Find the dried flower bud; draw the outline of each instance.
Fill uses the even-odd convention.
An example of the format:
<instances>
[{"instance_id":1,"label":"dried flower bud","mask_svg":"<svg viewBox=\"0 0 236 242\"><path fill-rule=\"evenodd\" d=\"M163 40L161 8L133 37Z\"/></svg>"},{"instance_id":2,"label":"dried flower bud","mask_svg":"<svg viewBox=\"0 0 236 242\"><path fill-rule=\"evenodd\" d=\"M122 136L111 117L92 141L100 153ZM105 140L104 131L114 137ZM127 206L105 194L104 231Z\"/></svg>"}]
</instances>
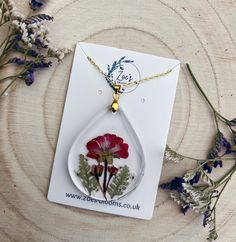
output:
<instances>
[{"instance_id":1,"label":"dried flower bud","mask_svg":"<svg viewBox=\"0 0 236 242\"><path fill-rule=\"evenodd\" d=\"M117 174L119 169L114 166L109 166L108 168L108 172L112 175L116 175Z\"/></svg>"},{"instance_id":2,"label":"dried flower bud","mask_svg":"<svg viewBox=\"0 0 236 242\"><path fill-rule=\"evenodd\" d=\"M102 166L104 165L92 165L91 170L91 174L96 177L100 177L102 175L104 167Z\"/></svg>"}]
</instances>

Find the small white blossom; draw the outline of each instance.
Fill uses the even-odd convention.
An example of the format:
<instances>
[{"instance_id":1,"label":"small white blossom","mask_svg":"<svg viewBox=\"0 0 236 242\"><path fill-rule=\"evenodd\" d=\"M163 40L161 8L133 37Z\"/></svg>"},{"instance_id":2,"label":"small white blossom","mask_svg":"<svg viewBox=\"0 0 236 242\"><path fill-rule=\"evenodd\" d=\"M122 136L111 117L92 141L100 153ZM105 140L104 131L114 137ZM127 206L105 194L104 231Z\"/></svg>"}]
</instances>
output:
<instances>
[{"instance_id":1,"label":"small white blossom","mask_svg":"<svg viewBox=\"0 0 236 242\"><path fill-rule=\"evenodd\" d=\"M191 170L187 171L183 177L183 179L186 181L184 182L188 182L192 179L193 179L196 174L196 171L194 170Z\"/></svg>"},{"instance_id":2,"label":"small white blossom","mask_svg":"<svg viewBox=\"0 0 236 242\"><path fill-rule=\"evenodd\" d=\"M66 55L71 52L71 50L67 48L56 48L52 46L50 46L48 50L48 54L50 57L54 57L58 59L58 61L62 61L64 59L65 55Z\"/></svg>"},{"instance_id":3,"label":"small white blossom","mask_svg":"<svg viewBox=\"0 0 236 242\"><path fill-rule=\"evenodd\" d=\"M200 188L192 186L191 184L187 183L183 183L184 192L180 194L182 195L182 197L189 205L192 209L199 213L203 214L208 208L211 202L210 196L213 192L214 191L209 189L203 190L200 189Z\"/></svg>"}]
</instances>

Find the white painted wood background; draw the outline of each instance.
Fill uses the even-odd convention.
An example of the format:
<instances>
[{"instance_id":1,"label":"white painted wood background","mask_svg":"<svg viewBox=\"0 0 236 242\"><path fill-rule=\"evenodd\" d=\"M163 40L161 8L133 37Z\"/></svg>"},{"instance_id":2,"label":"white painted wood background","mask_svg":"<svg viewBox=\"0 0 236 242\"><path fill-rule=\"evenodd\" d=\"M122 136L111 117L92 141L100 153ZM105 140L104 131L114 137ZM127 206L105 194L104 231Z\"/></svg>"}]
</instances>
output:
<instances>
[{"instance_id":1,"label":"white painted wood background","mask_svg":"<svg viewBox=\"0 0 236 242\"><path fill-rule=\"evenodd\" d=\"M166 192L159 190L153 220L146 221L110 215L49 203L46 198L56 143L70 72L73 53L60 64L50 70L37 74L37 81L31 88L19 83L9 95L0 102L0 233L0 241L31 241L128 242L152 242L156 241L171 242L192 242L205 241L207 231L202 228L202 218L191 212L184 215L180 213L176 204L171 200ZM145 0L98 0L64 0L49 1L43 12L54 16L54 22L50 25L52 41L59 46L74 46L78 40L118 47L178 59L184 63L190 63L196 76L217 109L228 118L236 118L236 28L236 0ZM209 149L214 132L213 120L208 108L194 86L183 63L181 70L168 142L173 148L187 155L204 157ZM218 205L217 218L219 242L236 242L236 187L236 176L234 176L222 196ZM161 183L176 175L180 175L188 167L193 166L187 162L178 165L167 163L163 165ZM27 14L28 0L17 1L17 6Z\"/></svg>"}]
</instances>

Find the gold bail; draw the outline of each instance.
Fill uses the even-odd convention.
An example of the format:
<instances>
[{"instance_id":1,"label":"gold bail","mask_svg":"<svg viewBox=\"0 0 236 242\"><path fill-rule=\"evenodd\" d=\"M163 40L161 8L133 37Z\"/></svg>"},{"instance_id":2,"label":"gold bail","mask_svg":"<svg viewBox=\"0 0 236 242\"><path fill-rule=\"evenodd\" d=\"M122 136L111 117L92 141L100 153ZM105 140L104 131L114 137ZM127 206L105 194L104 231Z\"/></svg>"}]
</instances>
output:
<instances>
[{"instance_id":1,"label":"gold bail","mask_svg":"<svg viewBox=\"0 0 236 242\"><path fill-rule=\"evenodd\" d=\"M112 112L116 112L119 108L119 104L118 102L120 95L119 90L120 92L121 86L122 85L115 85L115 87L114 85L115 91L112 96L113 97L113 101L111 107Z\"/></svg>"}]
</instances>

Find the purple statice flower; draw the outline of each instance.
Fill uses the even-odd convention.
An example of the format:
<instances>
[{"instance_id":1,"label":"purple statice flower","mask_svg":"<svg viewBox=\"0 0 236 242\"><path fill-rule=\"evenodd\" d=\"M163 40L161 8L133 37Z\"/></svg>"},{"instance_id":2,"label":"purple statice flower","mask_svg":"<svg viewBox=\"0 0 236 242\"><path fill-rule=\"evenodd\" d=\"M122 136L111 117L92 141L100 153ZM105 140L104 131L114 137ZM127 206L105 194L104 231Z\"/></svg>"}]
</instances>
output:
<instances>
[{"instance_id":1,"label":"purple statice flower","mask_svg":"<svg viewBox=\"0 0 236 242\"><path fill-rule=\"evenodd\" d=\"M33 50L29 49L31 50L27 50L26 53L28 56L33 57L38 57L39 55L39 53L37 51Z\"/></svg>"},{"instance_id":2,"label":"purple statice flower","mask_svg":"<svg viewBox=\"0 0 236 242\"><path fill-rule=\"evenodd\" d=\"M187 205L183 207L182 205L180 209L181 211L185 216L186 212L190 209L190 206L188 205Z\"/></svg>"},{"instance_id":3,"label":"purple statice flower","mask_svg":"<svg viewBox=\"0 0 236 242\"><path fill-rule=\"evenodd\" d=\"M30 0L29 4L32 10L36 10L42 7L44 3L44 1L42 0Z\"/></svg>"},{"instance_id":4,"label":"purple statice flower","mask_svg":"<svg viewBox=\"0 0 236 242\"><path fill-rule=\"evenodd\" d=\"M221 167L223 166L223 164L222 160L216 160L216 162L215 160L213 164L214 168L217 168L218 166Z\"/></svg>"},{"instance_id":5,"label":"purple statice flower","mask_svg":"<svg viewBox=\"0 0 236 242\"><path fill-rule=\"evenodd\" d=\"M220 143L221 147L223 147L229 150L231 149L231 145L226 138L222 135L220 138Z\"/></svg>"},{"instance_id":6,"label":"purple statice flower","mask_svg":"<svg viewBox=\"0 0 236 242\"><path fill-rule=\"evenodd\" d=\"M210 151L208 157L208 159L214 159L222 155L222 151L225 154L230 154L235 152L235 151L230 143L223 134L223 133L219 131L216 136L215 143L214 145ZM223 165L222 161L221 160L217 160L215 161L210 161L207 163L203 165L203 169L207 171L207 173L211 173L213 168L222 167Z\"/></svg>"},{"instance_id":7,"label":"purple statice flower","mask_svg":"<svg viewBox=\"0 0 236 242\"><path fill-rule=\"evenodd\" d=\"M35 79L34 76L34 72L35 70L33 69L29 69L25 71L20 77L20 78L24 80L27 86L29 86L33 84Z\"/></svg>"},{"instance_id":8,"label":"purple statice flower","mask_svg":"<svg viewBox=\"0 0 236 242\"><path fill-rule=\"evenodd\" d=\"M19 44L20 43L16 42L12 45L12 48L13 50L21 52L22 48L23 49Z\"/></svg>"},{"instance_id":9,"label":"purple statice flower","mask_svg":"<svg viewBox=\"0 0 236 242\"><path fill-rule=\"evenodd\" d=\"M30 63L30 67L34 69L49 68L52 64L52 62L51 61L45 62L43 59L42 61L36 62L32 62Z\"/></svg>"},{"instance_id":10,"label":"purple statice flower","mask_svg":"<svg viewBox=\"0 0 236 242\"><path fill-rule=\"evenodd\" d=\"M10 59L9 58L8 63L10 63L19 65L23 65L27 64L27 61L24 60L18 57L14 57Z\"/></svg>"},{"instance_id":11,"label":"purple statice flower","mask_svg":"<svg viewBox=\"0 0 236 242\"><path fill-rule=\"evenodd\" d=\"M34 57L35 58L37 57L44 58L44 56L38 53L36 50L32 49L25 49L17 42L16 42L12 45L12 49L17 52L25 54L30 57Z\"/></svg>"},{"instance_id":12,"label":"purple statice flower","mask_svg":"<svg viewBox=\"0 0 236 242\"><path fill-rule=\"evenodd\" d=\"M52 64L52 62L51 61L45 62L45 59L43 59L39 61L35 62L37 61L28 60L24 60L18 57L14 57L14 58L9 59L8 63L10 63L20 65L25 65L27 68L27 66L31 68L32 69L36 69L49 68Z\"/></svg>"},{"instance_id":13,"label":"purple statice flower","mask_svg":"<svg viewBox=\"0 0 236 242\"><path fill-rule=\"evenodd\" d=\"M48 47L49 46L45 44L38 38L36 38L35 41L35 43L34 43L37 49L43 49L44 47L44 49Z\"/></svg>"},{"instance_id":14,"label":"purple statice flower","mask_svg":"<svg viewBox=\"0 0 236 242\"><path fill-rule=\"evenodd\" d=\"M211 173L212 171L212 167L211 162L207 162L209 163L205 163L202 168L203 168L203 171L204 169L207 173Z\"/></svg>"},{"instance_id":15,"label":"purple statice flower","mask_svg":"<svg viewBox=\"0 0 236 242\"><path fill-rule=\"evenodd\" d=\"M236 126L236 118L233 119L228 122L229 127L230 126Z\"/></svg>"},{"instance_id":16,"label":"purple statice flower","mask_svg":"<svg viewBox=\"0 0 236 242\"><path fill-rule=\"evenodd\" d=\"M43 59L37 62L35 61L29 60L31 61L25 60L27 61L23 61L19 58L15 57L14 60L15 61L10 63L15 63L19 65L25 65L25 66L27 69L18 77L24 80L26 84L27 85L29 86L33 84L35 79L34 76L34 72L38 69L49 68L52 64L52 62L51 61L45 62L45 59Z\"/></svg>"},{"instance_id":17,"label":"purple statice flower","mask_svg":"<svg viewBox=\"0 0 236 242\"><path fill-rule=\"evenodd\" d=\"M211 216L211 210L209 206L208 205L208 209L204 212L203 219L203 227L206 227L207 223L208 225L209 219Z\"/></svg>"},{"instance_id":18,"label":"purple statice flower","mask_svg":"<svg viewBox=\"0 0 236 242\"><path fill-rule=\"evenodd\" d=\"M28 18L25 20L24 21L25 24L30 25L28 24L32 24L48 21L53 21L54 18L46 14L38 14L33 16L32 16Z\"/></svg>"},{"instance_id":19,"label":"purple statice flower","mask_svg":"<svg viewBox=\"0 0 236 242\"><path fill-rule=\"evenodd\" d=\"M192 186L194 184L199 182L197 181L199 181L201 176L201 172L197 171L192 179L189 181Z\"/></svg>"},{"instance_id":20,"label":"purple statice flower","mask_svg":"<svg viewBox=\"0 0 236 242\"><path fill-rule=\"evenodd\" d=\"M165 190L173 190L179 192L183 192L184 188L183 190L183 185L181 185L185 182L183 178L181 177L175 177L171 182L162 184L161 183L160 187Z\"/></svg>"},{"instance_id":21,"label":"purple statice flower","mask_svg":"<svg viewBox=\"0 0 236 242\"><path fill-rule=\"evenodd\" d=\"M226 154L229 154L233 152L232 147L232 146L228 140L224 137L223 133L222 133L219 131L216 136L216 138L215 143L208 156L209 159L213 159L217 157L222 150L224 150Z\"/></svg>"}]
</instances>

